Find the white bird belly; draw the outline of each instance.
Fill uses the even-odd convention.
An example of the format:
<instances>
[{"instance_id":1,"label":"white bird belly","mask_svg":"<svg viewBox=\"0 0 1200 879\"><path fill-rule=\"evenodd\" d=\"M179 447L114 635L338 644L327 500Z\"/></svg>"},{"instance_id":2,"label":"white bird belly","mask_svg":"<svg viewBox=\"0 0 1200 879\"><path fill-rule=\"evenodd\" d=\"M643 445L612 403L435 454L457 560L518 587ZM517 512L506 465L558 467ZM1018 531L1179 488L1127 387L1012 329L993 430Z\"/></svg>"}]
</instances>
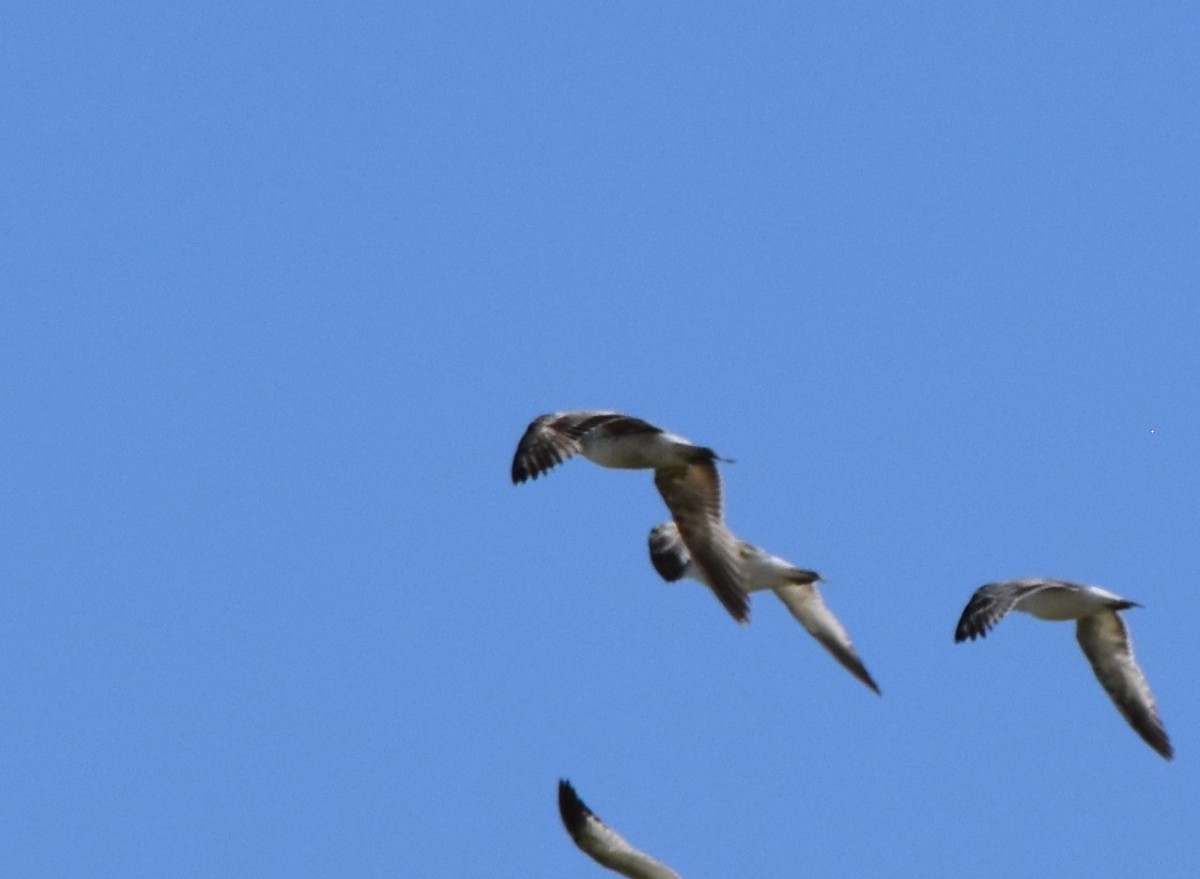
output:
<instances>
[{"instance_id":1,"label":"white bird belly","mask_svg":"<svg viewBox=\"0 0 1200 879\"><path fill-rule=\"evenodd\" d=\"M795 569L783 560L759 551L742 551L748 574L745 588L747 592L770 590L789 585L788 574Z\"/></svg>"},{"instance_id":2,"label":"white bird belly","mask_svg":"<svg viewBox=\"0 0 1200 879\"><path fill-rule=\"evenodd\" d=\"M621 469L655 469L677 465L684 462L684 458L680 453L680 447L666 438L665 434L650 434L638 436L609 436L602 434L587 434L581 441L581 451L584 456L595 463L605 467Z\"/></svg>"},{"instance_id":3,"label":"white bird belly","mask_svg":"<svg viewBox=\"0 0 1200 879\"><path fill-rule=\"evenodd\" d=\"M1034 615L1038 619L1055 621L1072 620L1087 615L1104 606L1104 601L1091 593L1076 588L1050 587L1036 592L1020 600L1014 609Z\"/></svg>"}]
</instances>

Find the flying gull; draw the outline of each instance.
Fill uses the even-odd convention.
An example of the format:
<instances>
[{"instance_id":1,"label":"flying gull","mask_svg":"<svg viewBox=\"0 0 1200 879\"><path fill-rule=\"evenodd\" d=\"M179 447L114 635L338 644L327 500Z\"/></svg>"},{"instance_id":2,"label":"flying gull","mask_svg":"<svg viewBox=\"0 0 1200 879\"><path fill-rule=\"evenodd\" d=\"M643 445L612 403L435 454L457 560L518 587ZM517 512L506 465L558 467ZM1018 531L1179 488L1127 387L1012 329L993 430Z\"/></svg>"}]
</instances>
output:
<instances>
[{"instance_id":1,"label":"flying gull","mask_svg":"<svg viewBox=\"0 0 1200 879\"><path fill-rule=\"evenodd\" d=\"M724 525L721 508L721 493L716 461L720 460L712 449L694 444L638 418L608 411L580 411L543 414L530 423L518 444L512 463L512 478L515 485L535 478L578 453L601 466L623 469L654 469L655 483L679 529L684 544L705 574L704 580L735 620L744 621L748 618L748 600L745 593L745 574L739 559L737 538Z\"/></svg>"},{"instance_id":2,"label":"flying gull","mask_svg":"<svg viewBox=\"0 0 1200 879\"><path fill-rule=\"evenodd\" d=\"M822 578L816 572L798 568L744 541L738 541L739 556L746 571L746 588L748 592L772 590L796 619L840 664L875 693L880 694L880 690L856 652L849 635L836 617L826 606L816 584ZM648 543L651 562L663 580L672 582L687 576L705 583L703 572L696 567L673 522L657 524L650 532Z\"/></svg>"},{"instance_id":3,"label":"flying gull","mask_svg":"<svg viewBox=\"0 0 1200 879\"><path fill-rule=\"evenodd\" d=\"M1098 587L1051 579L1026 578L985 584L972 595L956 627L955 642L982 637L1010 610L1022 611L1044 620L1076 620L1076 637L1098 680L1131 727L1160 755L1169 760L1173 757L1173 749L1157 712L1153 696L1142 672L1135 661L1126 627L1118 611L1141 606Z\"/></svg>"},{"instance_id":4,"label":"flying gull","mask_svg":"<svg viewBox=\"0 0 1200 879\"><path fill-rule=\"evenodd\" d=\"M602 822L581 800L568 781L560 779L558 789L558 805L563 824L576 845L598 863L631 879L682 879L678 874L660 862L633 847L622 837Z\"/></svg>"}]
</instances>

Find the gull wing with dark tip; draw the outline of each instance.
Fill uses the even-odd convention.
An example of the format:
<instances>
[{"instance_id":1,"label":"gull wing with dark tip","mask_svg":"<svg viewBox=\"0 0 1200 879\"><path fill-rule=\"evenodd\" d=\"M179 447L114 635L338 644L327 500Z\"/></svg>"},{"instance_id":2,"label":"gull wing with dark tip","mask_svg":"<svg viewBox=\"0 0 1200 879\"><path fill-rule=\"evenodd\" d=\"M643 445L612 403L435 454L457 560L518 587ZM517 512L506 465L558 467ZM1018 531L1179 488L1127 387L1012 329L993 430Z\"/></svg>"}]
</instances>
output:
<instances>
[{"instance_id":1,"label":"gull wing with dark tip","mask_svg":"<svg viewBox=\"0 0 1200 879\"><path fill-rule=\"evenodd\" d=\"M606 825L584 804L568 781L560 779L558 789L558 803L561 818L568 833L577 846L599 864L632 879L682 879L678 874L657 860L634 848L622 837Z\"/></svg>"},{"instance_id":2,"label":"gull wing with dark tip","mask_svg":"<svg viewBox=\"0 0 1200 879\"><path fill-rule=\"evenodd\" d=\"M1135 731L1159 754L1169 760L1173 758L1173 749L1161 720L1158 715L1154 699L1144 675L1134 659L1126 627L1119 615L1110 609L1083 617L1077 621L1076 632L1077 639L1097 678L1120 712Z\"/></svg>"},{"instance_id":3,"label":"gull wing with dark tip","mask_svg":"<svg viewBox=\"0 0 1200 879\"><path fill-rule=\"evenodd\" d=\"M881 696L881 691L858 655L847 632L838 619L825 604L815 584L816 573L797 569L798 582L776 587L773 590L795 618L838 662L859 680L877 694Z\"/></svg>"},{"instance_id":4,"label":"gull wing with dark tip","mask_svg":"<svg viewBox=\"0 0 1200 879\"><path fill-rule=\"evenodd\" d=\"M745 589L746 573L742 559L740 542L722 522L720 484L715 463L711 459L684 465L655 470L655 484L671 513L682 540L691 556L693 564L704 572L706 582L731 615L740 622L748 621L749 604Z\"/></svg>"},{"instance_id":5,"label":"gull wing with dark tip","mask_svg":"<svg viewBox=\"0 0 1200 879\"><path fill-rule=\"evenodd\" d=\"M628 417L615 412L586 410L581 411L549 413L537 417L528 426L520 440L513 458L511 474L513 483L517 484L537 477L577 454L581 451L581 438L588 430L603 423ZM638 419L630 419L645 424Z\"/></svg>"},{"instance_id":6,"label":"gull wing with dark tip","mask_svg":"<svg viewBox=\"0 0 1200 879\"><path fill-rule=\"evenodd\" d=\"M988 583L975 591L965 608L956 627L955 643L984 636L1024 597L1037 591L1064 584L1052 580L1028 579Z\"/></svg>"}]
</instances>

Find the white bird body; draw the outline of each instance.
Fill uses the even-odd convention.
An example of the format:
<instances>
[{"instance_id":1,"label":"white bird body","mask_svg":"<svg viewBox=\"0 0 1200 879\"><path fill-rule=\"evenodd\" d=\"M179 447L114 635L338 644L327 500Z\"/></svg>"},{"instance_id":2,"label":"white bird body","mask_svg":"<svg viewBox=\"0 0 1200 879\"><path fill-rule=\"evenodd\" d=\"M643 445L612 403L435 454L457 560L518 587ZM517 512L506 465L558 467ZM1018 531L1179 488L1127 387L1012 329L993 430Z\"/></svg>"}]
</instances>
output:
<instances>
[{"instance_id":1,"label":"white bird body","mask_svg":"<svg viewBox=\"0 0 1200 879\"><path fill-rule=\"evenodd\" d=\"M596 464L614 469L656 469L684 465L705 457L704 450L679 436L661 431L644 431L620 433L602 427L587 431L581 438L581 454Z\"/></svg>"},{"instance_id":2,"label":"white bird body","mask_svg":"<svg viewBox=\"0 0 1200 879\"><path fill-rule=\"evenodd\" d=\"M989 583L976 590L962 613L955 632L955 642L982 637L1010 610L1025 612L1039 619L1055 621L1075 620L1077 640L1097 679L1127 722L1155 751L1168 760L1173 758L1173 749L1158 713L1149 685L1134 658L1126 626L1117 612L1140 605L1098 587L1047 578L1026 578Z\"/></svg>"},{"instance_id":3,"label":"white bird body","mask_svg":"<svg viewBox=\"0 0 1200 879\"><path fill-rule=\"evenodd\" d=\"M741 554L747 568L746 592L755 592L788 588L794 585L796 576L814 582L820 579L816 572L799 569L783 559L770 554L751 544L741 541ZM703 575L698 573L690 562L688 576L701 580Z\"/></svg>"},{"instance_id":4,"label":"white bird body","mask_svg":"<svg viewBox=\"0 0 1200 879\"><path fill-rule=\"evenodd\" d=\"M1070 587L1062 585L1050 585L1029 592L1017 600L1012 610L1027 613L1039 619L1050 621L1076 620L1082 617L1110 607L1123 601L1119 596L1095 586L1078 586L1072 583Z\"/></svg>"}]
</instances>

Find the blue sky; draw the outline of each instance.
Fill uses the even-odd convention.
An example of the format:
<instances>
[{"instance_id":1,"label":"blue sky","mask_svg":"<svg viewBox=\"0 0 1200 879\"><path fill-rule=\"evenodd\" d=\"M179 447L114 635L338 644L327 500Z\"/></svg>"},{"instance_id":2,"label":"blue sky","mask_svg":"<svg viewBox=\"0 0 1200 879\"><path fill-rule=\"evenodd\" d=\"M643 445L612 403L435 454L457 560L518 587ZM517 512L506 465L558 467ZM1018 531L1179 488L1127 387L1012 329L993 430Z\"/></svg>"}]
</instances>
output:
<instances>
[{"instance_id":1,"label":"blue sky","mask_svg":"<svg viewBox=\"0 0 1200 879\"><path fill-rule=\"evenodd\" d=\"M1195 875L1200 801L1196 552L1200 505L1199 19L1191 3L970 5L448 4L9 5L3 13L0 354L0 651L3 874L18 876L600 876L558 825L554 785L567 776L602 818L687 876ZM663 585L646 561L645 533L666 514L648 475L573 462L532 485L509 484L510 454L529 419L544 411L597 407L638 414L737 460L724 470L727 519L740 535L827 577L825 593L884 692L878 699L832 662L769 595L740 628L698 584ZM983 643L952 644L953 623L980 583L1031 573L1095 582L1146 605L1126 617L1178 757L1168 765L1129 731L1093 678L1068 626L1014 616Z\"/></svg>"}]
</instances>

